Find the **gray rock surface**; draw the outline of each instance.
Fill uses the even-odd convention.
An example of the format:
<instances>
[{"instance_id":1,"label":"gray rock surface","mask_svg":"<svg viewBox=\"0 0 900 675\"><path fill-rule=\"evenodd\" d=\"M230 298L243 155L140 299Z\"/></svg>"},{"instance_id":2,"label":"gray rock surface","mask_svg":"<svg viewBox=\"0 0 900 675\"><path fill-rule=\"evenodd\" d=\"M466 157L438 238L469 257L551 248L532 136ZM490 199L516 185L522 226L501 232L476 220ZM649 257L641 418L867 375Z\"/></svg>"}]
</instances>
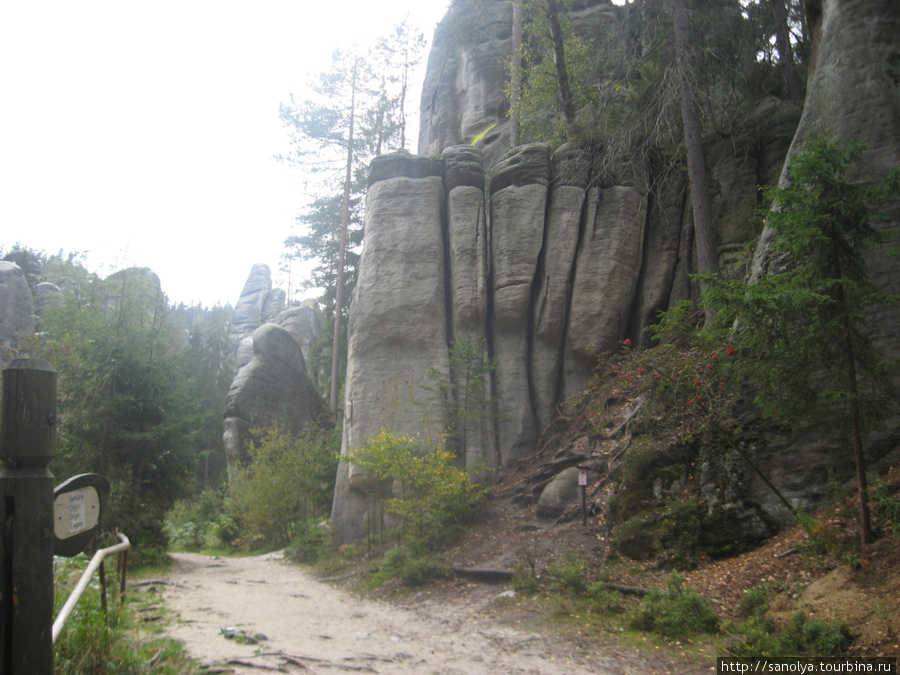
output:
<instances>
[{"instance_id":1,"label":"gray rock surface","mask_svg":"<svg viewBox=\"0 0 900 675\"><path fill-rule=\"evenodd\" d=\"M507 0L484 0L467 7L462 2L451 8L435 32L421 97L418 153L422 155L437 156L447 147L461 143L468 144L482 134L478 147L484 152L486 165L490 166L505 153L509 145L505 101L503 91L506 79L506 61L511 49L512 14L511 5Z\"/></svg>"},{"instance_id":2,"label":"gray rock surface","mask_svg":"<svg viewBox=\"0 0 900 675\"><path fill-rule=\"evenodd\" d=\"M531 364L535 411L539 430L544 429L550 421L555 406L559 399L566 330L568 321L574 268L584 214L587 187L589 182L591 158L589 149L579 144L571 143L562 146L554 153L551 161L553 185L545 226L542 266L536 282L536 294L534 299L533 354Z\"/></svg>"},{"instance_id":3,"label":"gray rock surface","mask_svg":"<svg viewBox=\"0 0 900 675\"><path fill-rule=\"evenodd\" d=\"M252 335L257 328L270 321L285 308L285 294L281 289L273 288L270 268L264 264L254 264L235 306L231 326L231 335L232 353L236 371L248 363L253 356Z\"/></svg>"},{"instance_id":4,"label":"gray rock surface","mask_svg":"<svg viewBox=\"0 0 900 675\"><path fill-rule=\"evenodd\" d=\"M519 146L495 163L489 182L490 198L485 197L484 157L478 147L454 146L443 152L443 165L397 152L374 164L366 216L367 237L351 317L344 428L344 448L359 447L384 427L406 434L422 431L423 403L433 396L424 392L429 367L446 373L449 347L455 337L484 338L488 356L495 360L490 393L496 400L495 413L480 420L482 432L467 435L460 466L507 467L535 450L538 437L565 399L588 384L600 350L615 351L627 336L637 345L657 313L693 292L687 276L694 271L690 209L684 179L653 178L654 167L637 168L626 184L601 187L591 175L594 157L588 148L567 143L551 156L545 144ZM341 464L334 511L336 539L349 542L366 532L366 477L354 478L354 468ZM729 156L724 142L711 172L743 195L754 194L764 165L771 171L772 158L764 161L745 148ZM746 199L721 199L717 209L722 219L741 224L748 214ZM724 228L719 252L724 259L745 229ZM433 429L441 415L433 409L428 415Z\"/></svg>"},{"instance_id":5,"label":"gray rock surface","mask_svg":"<svg viewBox=\"0 0 900 675\"><path fill-rule=\"evenodd\" d=\"M491 220L491 264L493 283L493 312L491 328L496 360L494 376L502 421L498 436L501 466L506 466L532 449L537 437L536 423L529 385L529 359L531 323L529 319L533 285L536 277L544 233L543 223L547 207L549 175L549 148L542 144L530 144L516 149L497 165L492 185L490 208Z\"/></svg>"},{"instance_id":6,"label":"gray rock surface","mask_svg":"<svg viewBox=\"0 0 900 675\"><path fill-rule=\"evenodd\" d=\"M298 432L308 423L317 420L325 410L324 402L307 374L300 346L287 330L273 323L267 323L257 329L252 336L253 356L249 363L239 370L226 396L223 437L230 470L246 460L246 454L252 431L275 425L286 432Z\"/></svg>"},{"instance_id":7,"label":"gray rock surface","mask_svg":"<svg viewBox=\"0 0 900 675\"><path fill-rule=\"evenodd\" d=\"M315 302L310 300L284 310L285 292L272 286L271 273L267 265L256 264L252 268L234 310L230 334L235 370L235 375L227 396L223 419L223 435L229 470L246 460L246 453L252 430L276 425L287 432L295 433L324 414L326 408L306 365L311 349L321 337L321 314Z\"/></svg>"},{"instance_id":8,"label":"gray rock surface","mask_svg":"<svg viewBox=\"0 0 900 675\"><path fill-rule=\"evenodd\" d=\"M638 282L646 216L646 198L637 187L616 186L609 188L591 188L589 192L585 227L575 265L563 371L563 397L570 396L586 386L591 378L598 352L614 352L625 337L625 329Z\"/></svg>"},{"instance_id":9,"label":"gray rock surface","mask_svg":"<svg viewBox=\"0 0 900 675\"><path fill-rule=\"evenodd\" d=\"M487 232L484 193L485 180L480 151L469 146L455 146L444 151L447 220L448 266L447 278L450 296L450 325L452 341L468 340L471 344L480 346L482 358L489 359L487 337L490 251ZM496 427L489 415L476 419L467 419L462 437L463 465L472 466L479 462L497 463ZM485 396L490 399L493 394L493 383L488 381ZM457 382L455 387L465 387L467 383Z\"/></svg>"},{"instance_id":10,"label":"gray rock surface","mask_svg":"<svg viewBox=\"0 0 900 675\"><path fill-rule=\"evenodd\" d=\"M680 172L652 164L630 167L630 175L616 180L590 174L598 150L566 144L550 158L548 148L538 144L507 150L502 64L510 47L510 7L504 0L455 4L437 31L422 98L419 152L433 158L391 157L373 166L366 218L367 239L360 270L361 285L352 305L344 448L357 447L384 425L405 434L423 417L394 407L417 392L431 367L446 368L446 353L455 335L484 336L489 354L498 360L492 383L498 399L495 445L489 436L465 449L464 465L486 460L492 467L508 466L533 451L539 434L565 399L588 383L599 350L615 351L626 337L634 344L649 344L644 328L655 322L657 313L697 294L689 275L696 271L690 196ZM825 126L845 141L865 140L869 147L860 181L879 179L900 162L900 42L900 4L889 0L810 0L821 3L821 22L815 26L817 57L801 121L799 108L767 97L727 135L707 137L707 155L720 266L735 277L749 274L742 249L757 229L758 186L775 181L799 122L793 153L810 133ZM824 483L818 469L841 461L833 447L816 440L792 450L771 440L754 451L758 460L800 503L815 502ZM342 464L334 507L336 539L350 542L365 533L365 493L352 487L351 468ZM707 494L727 507L758 501L770 517L778 511L752 477L737 469L725 477L734 494ZM887 292L900 292L893 242L870 256L872 278ZM900 322L894 309L875 316L875 340L886 356L900 357ZM620 8L588 0L574 10L575 27L620 21ZM883 204L888 229L900 225L900 203ZM752 263L758 271L769 261L765 233ZM709 465L704 486L721 483L717 467ZM898 447L893 431L876 440L885 449Z\"/></svg>"},{"instance_id":11,"label":"gray rock surface","mask_svg":"<svg viewBox=\"0 0 900 675\"><path fill-rule=\"evenodd\" d=\"M375 182L369 188L365 221L366 237L348 329L348 363L345 388L342 453L365 446L380 430L387 429L399 434L418 435L424 431L423 420L429 420L437 433L446 426L445 409L422 395L422 388L429 385L428 371L433 368L447 374L448 336L444 239L442 225L444 193L442 177L417 173L415 177L402 176L403 169L417 167L406 158L395 155L392 167L380 167L381 175L391 176ZM378 532L382 523L381 515L372 513L366 492L371 478L346 462L339 463L332 520L337 538L342 541L360 540L368 532Z\"/></svg>"},{"instance_id":12,"label":"gray rock surface","mask_svg":"<svg viewBox=\"0 0 900 675\"><path fill-rule=\"evenodd\" d=\"M293 337L300 347L304 360L308 363L311 351L315 345L322 337L322 316L317 304L314 300L306 300L299 305L288 308L275 316L272 322L282 327Z\"/></svg>"},{"instance_id":13,"label":"gray rock surface","mask_svg":"<svg viewBox=\"0 0 900 675\"><path fill-rule=\"evenodd\" d=\"M25 338L34 333L35 327L34 316L35 312L31 291L22 269L14 263L0 260L0 366L4 365L14 358Z\"/></svg>"},{"instance_id":14,"label":"gray rock surface","mask_svg":"<svg viewBox=\"0 0 900 675\"><path fill-rule=\"evenodd\" d=\"M558 518L568 507L580 502L581 495L578 483L578 477L579 471L577 467L569 467L558 474L545 486L538 501L536 512L539 518L549 519Z\"/></svg>"},{"instance_id":15,"label":"gray rock surface","mask_svg":"<svg viewBox=\"0 0 900 675\"><path fill-rule=\"evenodd\" d=\"M815 0L809 3L821 21L813 26L815 59L814 70L808 80L807 99L785 165L802 149L810 136L826 129L834 139L844 143L863 142L868 149L850 179L863 185L880 180L900 164L900 84L900 3L887 0L841 2L837 0ZM851 459L846 439L837 434L824 435L811 428L789 440L779 439L755 448L755 459L791 499L804 506L814 504L827 493L829 469L848 470ZM876 226L891 234L891 240L868 253L867 260L870 280L884 293L900 294L900 260L889 252L900 244L900 200L895 199L878 206L884 218ZM870 312L869 334L880 359L900 358L900 310L895 304ZM870 439L866 451L868 462L874 462L892 452L895 459L900 442L900 422L895 411L880 433ZM753 277L772 265L771 232L764 230L753 260ZM785 512L761 481L751 483L751 494L771 513ZM782 186L787 179L785 171L781 178Z\"/></svg>"}]
</instances>

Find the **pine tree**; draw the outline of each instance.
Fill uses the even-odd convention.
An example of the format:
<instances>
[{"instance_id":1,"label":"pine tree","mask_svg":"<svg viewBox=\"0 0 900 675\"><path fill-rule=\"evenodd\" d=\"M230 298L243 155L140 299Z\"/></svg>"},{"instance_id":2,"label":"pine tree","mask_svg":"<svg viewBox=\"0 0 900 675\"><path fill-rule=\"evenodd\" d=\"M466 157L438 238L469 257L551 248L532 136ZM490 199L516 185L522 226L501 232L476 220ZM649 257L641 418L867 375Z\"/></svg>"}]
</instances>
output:
<instances>
[{"instance_id":1,"label":"pine tree","mask_svg":"<svg viewBox=\"0 0 900 675\"><path fill-rule=\"evenodd\" d=\"M900 193L900 168L875 185L861 187L847 178L850 170L863 157L864 147L858 144L843 147L826 135L817 135L790 161L788 186L770 189L774 207L765 221L772 232L770 269L752 283L710 281L703 303L721 312L726 322L737 321L737 337L751 358L747 374L757 389L756 401L772 416L794 422L810 417L820 426L832 420L849 420L848 429L856 471L861 546L865 547L870 539L870 523L863 439L867 428L884 412L885 385L879 375L885 364L879 361L865 330L868 308L896 303L900 298L881 293L868 278L865 259L867 249L885 242L885 235L875 227L874 205ZM846 416L834 414L842 408Z\"/></svg>"}]
</instances>

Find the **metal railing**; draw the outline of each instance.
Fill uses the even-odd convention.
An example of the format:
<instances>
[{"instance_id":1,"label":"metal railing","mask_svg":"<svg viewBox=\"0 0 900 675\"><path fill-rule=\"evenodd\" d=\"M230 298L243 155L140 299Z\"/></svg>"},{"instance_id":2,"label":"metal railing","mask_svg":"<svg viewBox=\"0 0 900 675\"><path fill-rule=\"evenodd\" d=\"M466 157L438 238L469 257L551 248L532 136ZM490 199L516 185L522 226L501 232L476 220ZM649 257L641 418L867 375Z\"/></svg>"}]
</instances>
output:
<instances>
[{"instance_id":1,"label":"metal railing","mask_svg":"<svg viewBox=\"0 0 900 675\"><path fill-rule=\"evenodd\" d=\"M100 568L102 599L103 610L106 611L106 590L104 560L110 556L123 553L123 563L121 567L121 584L120 595L124 599L127 569L127 552L131 546L130 542L126 536L119 532L118 537L121 543L104 549L99 550L95 553L71 594L55 619L52 628L52 639L54 643L61 632L67 620L84 592L87 588L95 572Z\"/></svg>"}]
</instances>

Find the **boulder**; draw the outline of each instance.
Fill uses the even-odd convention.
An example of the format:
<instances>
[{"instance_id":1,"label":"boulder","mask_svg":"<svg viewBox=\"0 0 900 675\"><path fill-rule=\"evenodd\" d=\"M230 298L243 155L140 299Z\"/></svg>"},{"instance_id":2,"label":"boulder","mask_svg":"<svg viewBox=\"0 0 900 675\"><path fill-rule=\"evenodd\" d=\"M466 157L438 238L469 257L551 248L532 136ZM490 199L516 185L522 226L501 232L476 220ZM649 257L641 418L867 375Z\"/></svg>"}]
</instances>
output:
<instances>
[{"instance_id":1,"label":"boulder","mask_svg":"<svg viewBox=\"0 0 900 675\"><path fill-rule=\"evenodd\" d=\"M579 468L575 467L569 467L558 474L546 485L539 498L536 511L538 518L551 519L559 517L567 508L580 502L581 494L578 483Z\"/></svg>"},{"instance_id":2,"label":"boulder","mask_svg":"<svg viewBox=\"0 0 900 675\"><path fill-rule=\"evenodd\" d=\"M291 307L277 314L272 321L286 330L295 340L299 345L305 361L308 365L311 351L322 336L322 316L317 304L314 300L305 300L300 305Z\"/></svg>"},{"instance_id":3,"label":"boulder","mask_svg":"<svg viewBox=\"0 0 900 675\"><path fill-rule=\"evenodd\" d=\"M226 397L224 416L224 443L230 470L244 462L252 431L276 425L284 431L296 433L309 423L317 420L326 410L325 404L307 373L300 346L287 330L273 323L267 323L256 330L252 335L253 356L249 363L238 371Z\"/></svg>"}]
</instances>

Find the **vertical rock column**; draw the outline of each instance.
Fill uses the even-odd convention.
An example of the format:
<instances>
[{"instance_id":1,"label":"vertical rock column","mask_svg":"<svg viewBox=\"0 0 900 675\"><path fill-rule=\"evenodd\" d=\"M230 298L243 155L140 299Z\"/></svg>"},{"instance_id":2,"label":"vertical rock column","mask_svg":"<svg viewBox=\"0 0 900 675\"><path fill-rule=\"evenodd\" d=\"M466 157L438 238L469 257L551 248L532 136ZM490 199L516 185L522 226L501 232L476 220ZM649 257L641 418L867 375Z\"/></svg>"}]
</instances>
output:
<instances>
[{"instance_id":1,"label":"vertical rock column","mask_svg":"<svg viewBox=\"0 0 900 675\"><path fill-rule=\"evenodd\" d=\"M365 219L366 236L349 323L348 361L345 389L342 453L365 446L379 431L386 429L399 434L415 435L423 430L423 419L428 419L438 429L445 423L444 412L436 401L429 410L421 387L429 384L428 372L432 367L447 372L447 328L442 215L444 193L441 161L398 153L376 158L371 167ZM368 532L377 532L382 518L367 495L370 477L342 460L339 467L332 514L335 538L338 543L363 540Z\"/></svg>"},{"instance_id":2,"label":"vertical rock column","mask_svg":"<svg viewBox=\"0 0 900 675\"><path fill-rule=\"evenodd\" d=\"M658 182L654 197L648 211L641 276L633 310L633 324L629 327L635 341L646 347L650 344L650 338L644 332L647 327L657 322L659 312L668 309L672 303L689 296L672 293L680 254L686 253L681 247L683 215L685 211L685 201L686 182L682 177L670 180Z\"/></svg>"},{"instance_id":3,"label":"vertical rock column","mask_svg":"<svg viewBox=\"0 0 900 675\"><path fill-rule=\"evenodd\" d=\"M589 190L587 219L581 244L577 256L566 342L564 370L564 396L569 397L589 384L599 351L614 351L623 335L640 273L646 206L645 195L637 187L618 186L609 188L593 188Z\"/></svg>"},{"instance_id":4,"label":"vertical rock column","mask_svg":"<svg viewBox=\"0 0 900 675\"><path fill-rule=\"evenodd\" d=\"M553 154L551 165L553 180L546 226L543 261L535 302L534 317L534 343L532 361L532 380L534 384L535 409L539 433L549 423L555 406L561 377L565 335L575 256L578 245L586 191L590 174L591 155L587 146L575 143L566 143Z\"/></svg>"},{"instance_id":5,"label":"vertical rock column","mask_svg":"<svg viewBox=\"0 0 900 675\"><path fill-rule=\"evenodd\" d=\"M529 372L532 292L544 235L544 220L547 206L549 175L549 148L543 144L530 144L516 148L496 166L491 186L491 254L493 289L493 310L492 323L493 341L497 362L495 373L496 392L499 400L499 450L501 466L506 466L533 451L537 433L534 415Z\"/></svg>"},{"instance_id":6,"label":"vertical rock column","mask_svg":"<svg viewBox=\"0 0 900 675\"><path fill-rule=\"evenodd\" d=\"M485 183L481 151L470 146L455 146L444 150L445 172L445 188L447 192L447 238L449 250L448 263L451 315L451 332L454 341L465 339L481 347L481 358L489 358L486 342L489 252L487 233L484 191ZM487 411L480 415L466 409L458 423L466 426L461 436L464 463L468 467L481 462L490 467L498 465L496 438L493 416ZM489 390L478 403L483 404L491 398ZM465 387L466 383L456 382L456 387Z\"/></svg>"}]
</instances>

